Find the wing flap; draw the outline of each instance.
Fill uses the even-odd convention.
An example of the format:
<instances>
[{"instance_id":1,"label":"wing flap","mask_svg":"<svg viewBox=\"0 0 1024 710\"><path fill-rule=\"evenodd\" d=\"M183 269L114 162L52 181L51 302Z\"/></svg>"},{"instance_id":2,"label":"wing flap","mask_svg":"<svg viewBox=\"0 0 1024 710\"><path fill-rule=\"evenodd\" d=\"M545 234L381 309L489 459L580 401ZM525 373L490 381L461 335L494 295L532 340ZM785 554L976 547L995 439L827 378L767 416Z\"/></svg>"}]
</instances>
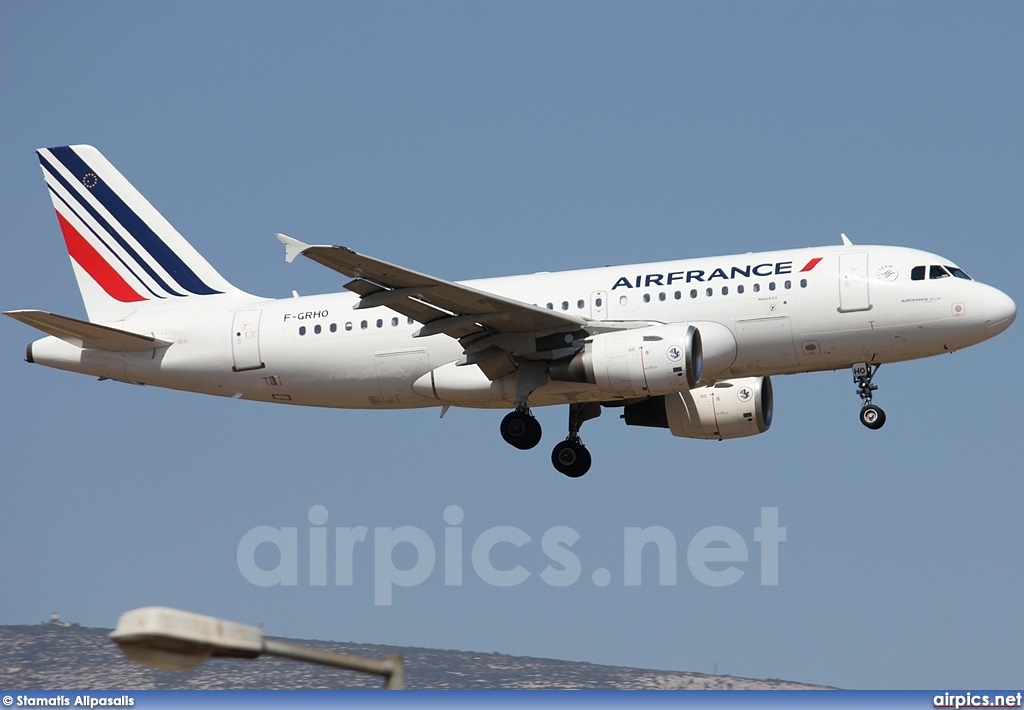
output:
<instances>
[{"instance_id":1,"label":"wing flap","mask_svg":"<svg viewBox=\"0 0 1024 710\"><path fill-rule=\"evenodd\" d=\"M38 310L17 310L3 313L8 316L80 348L121 352L141 352L153 350L170 345L170 342L148 336Z\"/></svg>"}]
</instances>

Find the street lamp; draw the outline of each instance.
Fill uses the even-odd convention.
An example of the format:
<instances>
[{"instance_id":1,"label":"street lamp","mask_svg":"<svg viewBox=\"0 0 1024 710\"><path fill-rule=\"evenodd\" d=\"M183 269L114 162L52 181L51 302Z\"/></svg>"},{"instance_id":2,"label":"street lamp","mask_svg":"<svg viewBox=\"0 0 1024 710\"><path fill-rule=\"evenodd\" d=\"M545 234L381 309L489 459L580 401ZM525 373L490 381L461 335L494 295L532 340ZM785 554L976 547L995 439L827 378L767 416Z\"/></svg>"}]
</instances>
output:
<instances>
[{"instance_id":1,"label":"street lamp","mask_svg":"<svg viewBox=\"0 0 1024 710\"><path fill-rule=\"evenodd\" d=\"M386 689L404 689L404 659L395 654L382 661L318 650L265 638L259 628L166 607L146 607L123 613L110 637L130 660L163 670L182 671L196 667L210 657L255 658L264 654L381 676L386 679Z\"/></svg>"}]
</instances>

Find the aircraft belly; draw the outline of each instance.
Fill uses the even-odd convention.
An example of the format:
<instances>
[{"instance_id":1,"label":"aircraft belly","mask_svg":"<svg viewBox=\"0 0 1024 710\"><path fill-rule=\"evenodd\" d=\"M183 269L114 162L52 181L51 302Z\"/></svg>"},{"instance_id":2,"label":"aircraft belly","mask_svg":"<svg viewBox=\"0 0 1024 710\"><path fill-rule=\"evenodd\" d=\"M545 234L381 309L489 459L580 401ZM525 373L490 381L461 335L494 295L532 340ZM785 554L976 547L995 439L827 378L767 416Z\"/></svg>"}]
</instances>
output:
<instances>
[{"instance_id":1,"label":"aircraft belly","mask_svg":"<svg viewBox=\"0 0 1024 710\"><path fill-rule=\"evenodd\" d=\"M273 358L268 357L267 373L275 378L264 383L262 398L282 401L286 396L291 403L313 406L351 408L369 408L374 398L379 398L380 394L373 364L373 353L366 347L365 338L357 336L347 343L335 338L296 343L292 349L292 354L285 367L275 367Z\"/></svg>"},{"instance_id":2,"label":"aircraft belly","mask_svg":"<svg viewBox=\"0 0 1024 710\"><path fill-rule=\"evenodd\" d=\"M421 347L377 352L374 356L374 366L378 387L378 395L370 395L370 402L377 406L390 405L407 406L424 398L413 390L412 385L417 379L431 370L430 361L426 348Z\"/></svg>"},{"instance_id":3,"label":"aircraft belly","mask_svg":"<svg viewBox=\"0 0 1024 710\"><path fill-rule=\"evenodd\" d=\"M782 315L740 320L735 321L737 348L737 355L732 371L743 372L783 370L795 366L797 361L793 340L792 325L789 316Z\"/></svg>"},{"instance_id":4,"label":"aircraft belly","mask_svg":"<svg viewBox=\"0 0 1024 710\"><path fill-rule=\"evenodd\" d=\"M301 335L293 324L284 328L282 336L260 346L266 368L237 374L236 381L245 380L244 398L312 406L346 408L402 408L436 406L438 402L424 398L412 391L412 382L431 369L430 363L440 357L454 359L461 350L455 341L443 336L413 340L410 332L360 334L345 332L332 333L325 327L326 332ZM428 352L428 346L437 351L440 344L442 352Z\"/></svg>"}]
</instances>

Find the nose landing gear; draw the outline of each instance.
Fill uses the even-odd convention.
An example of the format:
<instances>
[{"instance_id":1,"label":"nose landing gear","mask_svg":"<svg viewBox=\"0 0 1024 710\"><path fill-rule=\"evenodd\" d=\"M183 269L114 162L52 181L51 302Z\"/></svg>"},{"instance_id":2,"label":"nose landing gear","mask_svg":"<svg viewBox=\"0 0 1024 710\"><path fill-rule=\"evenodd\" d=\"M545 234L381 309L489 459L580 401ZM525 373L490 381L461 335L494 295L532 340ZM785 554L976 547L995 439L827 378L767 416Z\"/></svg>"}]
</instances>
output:
<instances>
[{"instance_id":1,"label":"nose landing gear","mask_svg":"<svg viewBox=\"0 0 1024 710\"><path fill-rule=\"evenodd\" d=\"M872 404L865 404L862 408L859 416L862 424L870 429L878 429L884 425L886 416L882 409L876 405Z\"/></svg>"},{"instance_id":2,"label":"nose landing gear","mask_svg":"<svg viewBox=\"0 0 1024 710\"><path fill-rule=\"evenodd\" d=\"M863 404L859 415L861 423L866 427L873 430L879 429L884 425L886 418L884 411L872 402L872 393L879 388L872 381L880 366L881 365L861 362L853 364L852 368L854 379L857 384L857 394L862 400Z\"/></svg>"}]
</instances>

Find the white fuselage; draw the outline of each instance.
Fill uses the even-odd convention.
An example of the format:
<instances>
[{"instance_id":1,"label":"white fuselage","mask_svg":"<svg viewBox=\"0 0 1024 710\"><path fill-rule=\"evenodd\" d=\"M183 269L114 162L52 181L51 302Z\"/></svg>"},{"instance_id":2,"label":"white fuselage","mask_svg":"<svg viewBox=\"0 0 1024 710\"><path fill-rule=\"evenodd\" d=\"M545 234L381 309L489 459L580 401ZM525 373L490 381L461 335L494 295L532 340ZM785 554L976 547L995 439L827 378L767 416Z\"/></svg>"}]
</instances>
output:
<instances>
[{"instance_id":1,"label":"white fuselage","mask_svg":"<svg viewBox=\"0 0 1024 710\"><path fill-rule=\"evenodd\" d=\"M702 383L732 378L848 368L854 362L887 363L950 352L982 341L1007 328L1015 313L1012 300L994 288L957 274L931 278L931 266L952 266L949 260L916 249L858 245L821 247L464 281L473 288L600 322L699 323L723 325L735 340L735 357L705 375ZM413 337L421 325L385 307L354 310L359 297L351 292L278 299L227 294L205 297L188 310L154 308L110 325L172 342L152 352L122 353L78 348L51 336L31 344L29 359L53 367L142 384L262 401L338 408L411 408L451 404L484 407L507 407L516 405L515 373L492 383L474 366L455 365L465 355L458 341L445 335ZM550 382L530 394L530 405L613 400L617 397L586 383ZM454 386L439 392L431 384L430 372L444 372ZM912 279L914 267L923 267L923 279Z\"/></svg>"}]
</instances>

